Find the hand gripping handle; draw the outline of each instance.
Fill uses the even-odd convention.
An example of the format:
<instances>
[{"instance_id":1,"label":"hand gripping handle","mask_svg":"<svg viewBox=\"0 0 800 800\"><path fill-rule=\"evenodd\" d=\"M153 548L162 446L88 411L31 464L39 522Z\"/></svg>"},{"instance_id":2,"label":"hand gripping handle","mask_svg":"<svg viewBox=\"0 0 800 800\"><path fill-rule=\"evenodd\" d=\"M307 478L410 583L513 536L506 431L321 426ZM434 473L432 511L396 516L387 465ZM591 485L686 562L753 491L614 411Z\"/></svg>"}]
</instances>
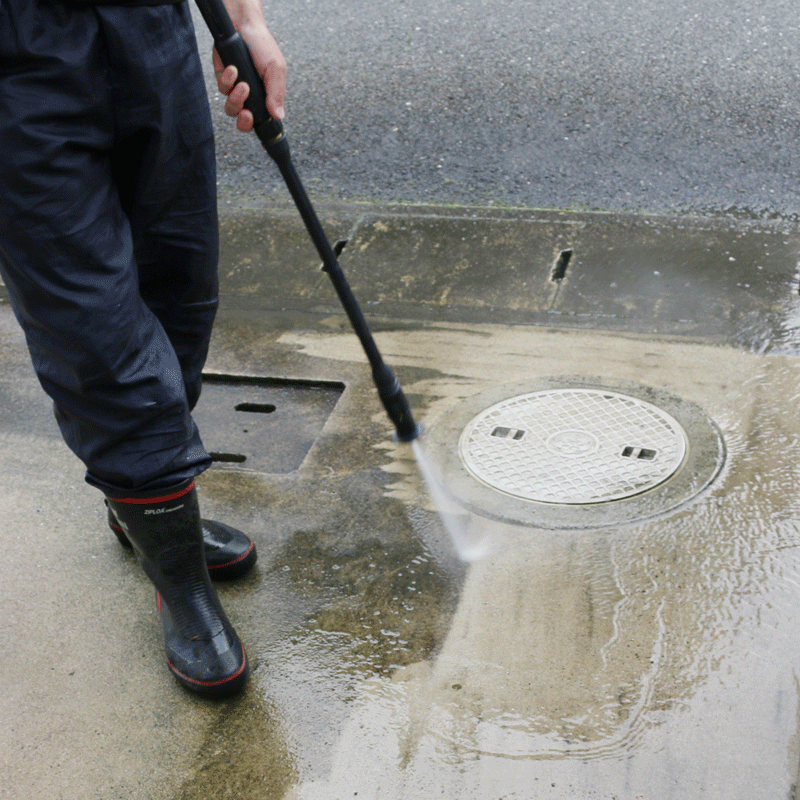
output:
<instances>
[{"instance_id":1,"label":"hand gripping handle","mask_svg":"<svg viewBox=\"0 0 800 800\"><path fill-rule=\"evenodd\" d=\"M199 9L214 40L214 45L225 66L235 65L238 71L238 82L244 81L250 86L250 92L244 105L253 115L255 132L267 151L284 137L282 122L271 117L266 108L266 94L261 76L258 73L245 43L236 30L224 5L222 0L196 0Z\"/></svg>"}]
</instances>

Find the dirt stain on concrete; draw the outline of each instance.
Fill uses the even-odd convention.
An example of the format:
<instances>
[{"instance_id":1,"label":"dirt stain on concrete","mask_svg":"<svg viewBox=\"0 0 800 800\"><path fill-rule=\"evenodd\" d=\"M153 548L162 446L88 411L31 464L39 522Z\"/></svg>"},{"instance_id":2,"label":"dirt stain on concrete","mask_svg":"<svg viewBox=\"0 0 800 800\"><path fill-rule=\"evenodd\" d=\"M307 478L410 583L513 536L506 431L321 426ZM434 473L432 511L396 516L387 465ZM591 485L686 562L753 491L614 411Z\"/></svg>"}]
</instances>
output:
<instances>
[{"instance_id":1,"label":"dirt stain on concrete","mask_svg":"<svg viewBox=\"0 0 800 800\"><path fill-rule=\"evenodd\" d=\"M349 670L361 673L387 675L399 668L429 658L446 635L456 603L456 588L452 577L440 567L413 536L406 534L389 543L373 538L355 542L344 550L324 531L298 531L291 537L283 551L275 560L274 569L286 572L300 592L322 595L326 599L306 622L304 633L311 636L334 632L348 636Z\"/></svg>"},{"instance_id":2,"label":"dirt stain on concrete","mask_svg":"<svg viewBox=\"0 0 800 800\"><path fill-rule=\"evenodd\" d=\"M240 698L221 705L208 704L207 711L208 735L196 755L197 771L184 783L175 796L175 800L206 800L212 797L218 800L259 800L282 797L296 778L291 756L287 751L282 738L277 714L274 709L251 688Z\"/></svg>"}]
</instances>

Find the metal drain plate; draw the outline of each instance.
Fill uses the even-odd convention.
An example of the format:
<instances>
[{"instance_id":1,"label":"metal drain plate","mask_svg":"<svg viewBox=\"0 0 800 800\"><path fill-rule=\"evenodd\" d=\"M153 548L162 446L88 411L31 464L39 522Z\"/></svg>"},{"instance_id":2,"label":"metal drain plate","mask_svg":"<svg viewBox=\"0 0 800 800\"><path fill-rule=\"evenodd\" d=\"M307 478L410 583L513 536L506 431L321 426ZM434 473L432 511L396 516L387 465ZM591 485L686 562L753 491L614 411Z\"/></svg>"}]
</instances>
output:
<instances>
[{"instance_id":1,"label":"metal drain plate","mask_svg":"<svg viewBox=\"0 0 800 800\"><path fill-rule=\"evenodd\" d=\"M488 519L535 528L590 529L614 526L671 513L704 490L718 475L725 461L725 443L715 423L694 403L663 390L628 381L580 376L554 376L490 389L455 404L423 434L423 446L439 470L451 499L466 509Z\"/></svg>"},{"instance_id":2,"label":"metal drain plate","mask_svg":"<svg viewBox=\"0 0 800 800\"><path fill-rule=\"evenodd\" d=\"M579 505L621 500L651 489L669 479L682 466L687 450L687 436L677 420L655 405L637 398L615 392L592 389L553 389L516 396L491 406L473 419L466 427L459 443L461 457L468 470L477 478L494 489L522 499L545 503Z\"/></svg>"},{"instance_id":3,"label":"metal drain plate","mask_svg":"<svg viewBox=\"0 0 800 800\"><path fill-rule=\"evenodd\" d=\"M282 474L298 470L322 430L344 389L344 383L326 381L297 380L264 376L246 376L204 373L202 394L193 415L200 430L204 445L211 456L216 469Z\"/></svg>"}]
</instances>

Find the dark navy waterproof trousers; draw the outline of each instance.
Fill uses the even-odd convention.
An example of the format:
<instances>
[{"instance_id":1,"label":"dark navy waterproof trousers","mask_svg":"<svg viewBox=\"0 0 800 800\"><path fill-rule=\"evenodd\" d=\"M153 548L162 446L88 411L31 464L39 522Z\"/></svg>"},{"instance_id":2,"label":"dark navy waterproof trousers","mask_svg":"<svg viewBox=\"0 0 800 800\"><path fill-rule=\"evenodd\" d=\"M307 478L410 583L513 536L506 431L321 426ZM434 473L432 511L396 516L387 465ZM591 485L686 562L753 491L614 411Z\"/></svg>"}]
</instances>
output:
<instances>
[{"instance_id":1,"label":"dark navy waterproof trousers","mask_svg":"<svg viewBox=\"0 0 800 800\"><path fill-rule=\"evenodd\" d=\"M41 384L52 399L64 440L86 465L88 482L108 494L146 497L196 476L210 464L190 412L197 400L217 302L217 228L214 147L208 103L188 5L73 7L61 0L0 0L0 267Z\"/></svg>"}]
</instances>

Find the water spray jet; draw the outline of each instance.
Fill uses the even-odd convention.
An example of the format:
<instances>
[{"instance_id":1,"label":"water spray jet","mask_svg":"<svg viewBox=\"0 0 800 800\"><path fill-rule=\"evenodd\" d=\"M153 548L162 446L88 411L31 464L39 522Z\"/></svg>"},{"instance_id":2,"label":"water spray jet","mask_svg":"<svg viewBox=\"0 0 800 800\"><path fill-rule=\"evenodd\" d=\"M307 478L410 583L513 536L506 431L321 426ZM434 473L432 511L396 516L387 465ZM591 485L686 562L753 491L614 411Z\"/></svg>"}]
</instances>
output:
<instances>
[{"instance_id":1,"label":"water spray jet","mask_svg":"<svg viewBox=\"0 0 800 800\"><path fill-rule=\"evenodd\" d=\"M328 275L356 334L360 340L372 369L373 379L382 403L396 430L395 437L399 442L411 442L420 436L422 429L415 421L408 402L395 375L383 360L361 310L340 267L336 253L329 241L291 159L289 144L280 121L271 117L267 111L265 90L245 43L235 29L222 0L196 0L197 5L212 36L217 51L225 66L236 65L239 80L248 83L250 90L245 106L253 115L255 132L267 153L275 162L293 199L311 239L322 260L322 268Z\"/></svg>"}]
</instances>

